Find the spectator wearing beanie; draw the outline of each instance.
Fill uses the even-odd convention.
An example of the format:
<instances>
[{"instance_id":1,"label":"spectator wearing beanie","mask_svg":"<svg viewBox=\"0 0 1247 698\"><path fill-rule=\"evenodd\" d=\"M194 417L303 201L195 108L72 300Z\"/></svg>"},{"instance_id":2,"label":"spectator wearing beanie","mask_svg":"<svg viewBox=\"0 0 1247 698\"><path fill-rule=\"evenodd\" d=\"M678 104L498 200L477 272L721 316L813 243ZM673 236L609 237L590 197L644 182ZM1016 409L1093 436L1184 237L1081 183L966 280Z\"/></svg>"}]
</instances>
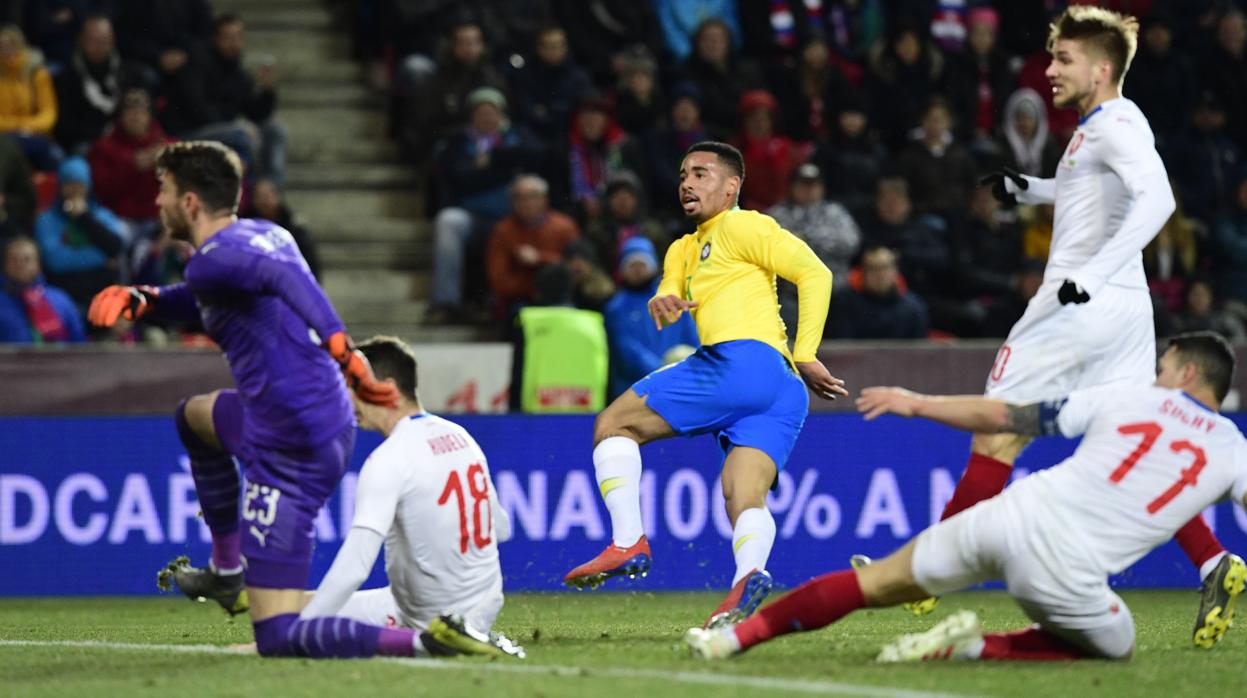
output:
<instances>
[{"instance_id":1,"label":"spectator wearing beanie","mask_svg":"<svg viewBox=\"0 0 1247 698\"><path fill-rule=\"evenodd\" d=\"M149 95L143 89L130 89L121 100L117 118L101 138L92 145L88 156L97 200L118 215L130 230L129 238L137 239L150 232L159 223L159 211L154 202L160 188L155 171L155 160L160 148L172 141L153 117Z\"/></svg>"},{"instance_id":2,"label":"spectator wearing beanie","mask_svg":"<svg viewBox=\"0 0 1247 698\"><path fill-rule=\"evenodd\" d=\"M647 216L644 193L639 178L630 171L622 171L608 181L604 196L603 214L585 230L586 237L595 247L599 259L606 268L615 268L622 254L622 246L636 236L646 236L657 247L665 248L670 241L662 226L658 221Z\"/></svg>"},{"instance_id":3,"label":"spectator wearing beanie","mask_svg":"<svg viewBox=\"0 0 1247 698\"><path fill-rule=\"evenodd\" d=\"M89 164L81 157L71 157L62 162L58 174L60 193L54 204L37 218L35 225L36 236L49 281L55 285L64 288L79 306L85 307L97 292L119 280L117 259L125 245L125 231L120 221L110 210L96 202L92 196Z\"/></svg>"},{"instance_id":4,"label":"spectator wearing beanie","mask_svg":"<svg viewBox=\"0 0 1247 698\"><path fill-rule=\"evenodd\" d=\"M567 176L567 189L573 206L584 222L591 222L601 214L601 199L606 183L611 176L624 170L638 171L642 166L639 145L625 133L613 119L609 103L597 94L585 95L572 121L572 129L568 137Z\"/></svg>"},{"instance_id":5,"label":"spectator wearing beanie","mask_svg":"<svg viewBox=\"0 0 1247 698\"><path fill-rule=\"evenodd\" d=\"M741 96L738 107L740 128L735 142L744 157L746 175L740 198L741 208L763 211L777 204L787 195L793 170L808 154L808 147L796 144L786 137L775 132L775 125L779 106L772 94L764 90L750 90Z\"/></svg>"},{"instance_id":6,"label":"spectator wearing beanie","mask_svg":"<svg viewBox=\"0 0 1247 698\"><path fill-rule=\"evenodd\" d=\"M643 237L635 237L624 243L618 269L620 288L603 309L611 357L609 393L612 400L646 375L699 345L696 325L686 312L675 324L658 331L648 312L648 302L656 294L661 275L653 242Z\"/></svg>"}]
</instances>

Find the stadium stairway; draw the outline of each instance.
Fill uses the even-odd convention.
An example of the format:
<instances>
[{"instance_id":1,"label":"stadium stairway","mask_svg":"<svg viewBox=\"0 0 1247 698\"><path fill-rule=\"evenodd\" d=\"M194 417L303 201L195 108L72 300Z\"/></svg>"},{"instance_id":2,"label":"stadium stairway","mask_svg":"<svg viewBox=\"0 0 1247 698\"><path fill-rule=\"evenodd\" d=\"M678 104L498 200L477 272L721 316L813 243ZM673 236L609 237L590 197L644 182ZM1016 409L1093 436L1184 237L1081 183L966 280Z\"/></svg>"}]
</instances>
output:
<instances>
[{"instance_id":1,"label":"stadium stairway","mask_svg":"<svg viewBox=\"0 0 1247 698\"><path fill-rule=\"evenodd\" d=\"M287 129L287 202L298 218L305 223L318 244L324 270L322 283L355 338L381 333L393 334L414 342L469 341L485 337L480 328L462 327L421 327L431 277L431 228L413 168L399 160L398 148L385 134L384 96L367 85L360 64L350 59L348 29L323 0L213 0L214 11L238 14L246 24L247 39L246 60L252 66L268 55L276 59L278 78L278 119Z\"/></svg>"}]
</instances>

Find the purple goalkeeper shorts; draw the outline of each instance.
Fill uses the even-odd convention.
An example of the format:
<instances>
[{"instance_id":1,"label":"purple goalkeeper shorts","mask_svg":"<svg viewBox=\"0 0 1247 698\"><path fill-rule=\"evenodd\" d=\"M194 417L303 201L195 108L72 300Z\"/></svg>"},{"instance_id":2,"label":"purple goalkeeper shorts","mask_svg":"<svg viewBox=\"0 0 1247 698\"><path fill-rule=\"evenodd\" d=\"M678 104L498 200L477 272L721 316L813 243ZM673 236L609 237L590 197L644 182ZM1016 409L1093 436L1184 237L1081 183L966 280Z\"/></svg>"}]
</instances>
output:
<instances>
[{"instance_id":1,"label":"purple goalkeeper shorts","mask_svg":"<svg viewBox=\"0 0 1247 698\"><path fill-rule=\"evenodd\" d=\"M246 561L245 581L248 586L278 589L305 589L308 581L314 544L314 521L345 472L355 442L355 424L349 425L323 444L301 449L268 449L247 442L242 436L245 411L236 391L226 390L219 393L213 412L214 426L224 449L236 457L242 465L246 481L240 513L240 550Z\"/></svg>"}]
</instances>

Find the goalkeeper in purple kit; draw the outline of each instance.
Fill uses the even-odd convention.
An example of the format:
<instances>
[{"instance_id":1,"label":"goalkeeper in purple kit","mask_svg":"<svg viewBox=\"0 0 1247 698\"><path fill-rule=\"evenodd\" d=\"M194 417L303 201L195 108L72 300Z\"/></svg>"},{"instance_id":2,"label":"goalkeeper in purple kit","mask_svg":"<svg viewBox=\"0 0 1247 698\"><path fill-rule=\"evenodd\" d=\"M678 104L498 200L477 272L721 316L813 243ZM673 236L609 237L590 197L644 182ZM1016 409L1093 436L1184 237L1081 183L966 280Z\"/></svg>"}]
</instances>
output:
<instances>
[{"instance_id":1,"label":"goalkeeper in purple kit","mask_svg":"<svg viewBox=\"0 0 1247 698\"><path fill-rule=\"evenodd\" d=\"M456 617L439 618L426 632L372 626L339 616L299 620L311 566L314 520L343 475L354 446L356 422L340 371L360 399L375 404L396 404L400 395L392 381L377 382L365 358L356 352L328 298L316 283L289 232L268 221L236 218L243 170L236 153L217 143L190 140L164 148L156 162L161 184L157 200L162 222L175 238L190 240L197 251L185 267L186 282L158 288L111 286L96 296L87 316L94 325L111 326L120 318L159 317L174 321L201 320L207 332L226 354L237 388L189 398L176 408L177 432L187 451L204 519L213 536L211 561L199 569L181 557L160 575L166 586L170 577L189 598L213 598L232 614L250 610L258 652L267 656L346 657L493 652L487 637L469 630ZM243 465L247 476L245 493L235 459Z\"/></svg>"}]
</instances>

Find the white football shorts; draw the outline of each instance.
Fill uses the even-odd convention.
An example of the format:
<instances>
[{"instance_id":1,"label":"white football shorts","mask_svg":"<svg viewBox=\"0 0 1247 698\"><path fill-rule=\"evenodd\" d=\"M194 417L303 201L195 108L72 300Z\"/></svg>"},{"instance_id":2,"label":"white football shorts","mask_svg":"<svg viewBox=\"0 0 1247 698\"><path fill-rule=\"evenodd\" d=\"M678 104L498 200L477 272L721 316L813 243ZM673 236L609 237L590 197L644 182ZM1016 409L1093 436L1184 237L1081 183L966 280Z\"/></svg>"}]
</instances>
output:
<instances>
[{"instance_id":1,"label":"white football shorts","mask_svg":"<svg viewBox=\"0 0 1247 698\"><path fill-rule=\"evenodd\" d=\"M1061 306L1056 296L1062 281L1044 283L1029 303L1023 316L1012 328L1006 341L999 349L987 381L985 394L990 397L1021 403L1060 399L1077 389L1117 384L1149 385L1156 379L1156 342L1151 301L1147 291L1107 285L1087 303Z\"/></svg>"}]
</instances>

